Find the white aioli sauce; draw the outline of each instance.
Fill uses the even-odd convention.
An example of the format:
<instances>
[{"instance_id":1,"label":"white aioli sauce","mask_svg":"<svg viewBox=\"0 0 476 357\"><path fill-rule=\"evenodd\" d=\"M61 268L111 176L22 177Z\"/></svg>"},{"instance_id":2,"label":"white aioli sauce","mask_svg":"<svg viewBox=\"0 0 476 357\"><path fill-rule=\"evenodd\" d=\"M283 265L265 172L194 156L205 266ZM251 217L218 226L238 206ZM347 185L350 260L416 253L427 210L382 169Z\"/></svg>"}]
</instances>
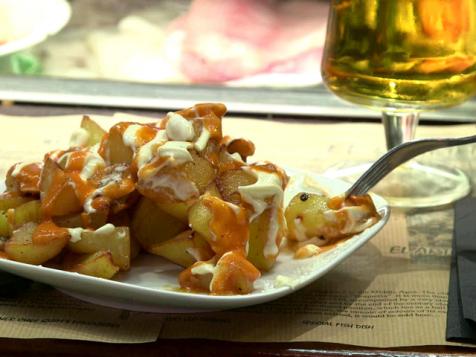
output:
<instances>
[{"instance_id":1,"label":"white aioli sauce","mask_svg":"<svg viewBox=\"0 0 476 357\"><path fill-rule=\"evenodd\" d=\"M80 174L80 178L84 181L88 180L95 172L99 167L103 167L107 166L103 158L98 154L94 152L89 151L87 154L84 165L82 169Z\"/></svg>"},{"instance_id":2,"label":"white aioli sauce","mask_svg":"<svg viewBox=\"0 0 476 357\"><path fill-rule=\"evenodd\" d=\"M105 235L113 233L115 229L115 227L113 224L109 223L106 224L102 226L97 229L96 229L95 233L101 235Z\"/></svg>"},{"instance_id":3,"label":"white aioli sauce","mask_svg":"<svg viewBox=\"0 0 476 357\"><path fill-rule=\"evenodd\" d=\"M168 140L166 132L163 130L159 130L153 139L144 145L140 147L137 156L137 166L139 170L145 165L150 162L153 158L157 151L157 148Z\"/></svg>"},{"instance_id":4,"label":"white aioli sauce","mask_svg":"<svg viewBox=\"0 0 476 357\"><path fill-rule=\"evenodd\" d=\"M195 149L200 152L204 150L208 143L210 136L210 132L204 127L203 127L199 137L198 138L194 144Z\"/></svg>"},{"instance_id":5,"label":"white aioli sauce","mask_svg":"<svg viewBox=\"0 0 476 357\"><path fill-rule=\"evenodd\" d=\"M374 224L376 219L375 217L370 217L368 212L365 208L357 206L351 207L345 207L341 209L346 213L347 217L346 224L342 232L344 234L358 233L364 230Z\"/></svg>"},{"instance_id":6,"label":"white aioli sauce","mask_svg":"<svg viewBox=\"0 0 476 357\"><path fill-rule=\"evenodd\" d=\"M253 207L254 211L251 219L253 219L261 214L269 205L265 200L273 196L275 201L282 201L283 193L282 184L280 179L277 174L265 172L260 170L256 170L252 168L243 168L247 171L253 174L258 179L257 182L251 185L243 186L238 186L238 191L241 195L242 199Z\"/></svg>"},{"instance_id":7,"label":"white aioli sauce","mask_svg":"<svg viewBox=\"0 0 476 357\"><path fill-rule=\"evenodd\" d=\"M178 177L174 175L166 174L154 176L148 176L145 180L144 185L150 189L155 190L161 188L168 188L178 200L185 201L188 199L199 196L199 192L197 188L194 183L184 178Z\"/></svg>"},{"instance_id":8,"label":"white aioli sauce","mask_svg":"<svg viewBox=\"0 0 476 357\"><path fill-rule=\"evenodd\" d=\"M136 145L137 131L141 129L143 125L132 124L128 126L123 135L123 141L125 145L129 147L134 151L136 150Z\"/></svg>"},{"instance_id":9,"label":"white aioli sauce","mask_svg":"<svg viewBox=\"0 0 476 357\"><path fill-rule=\"evenodd\" d=\"M190 141L194 139L195 134L193 126L191 121L189 121L182 116L176 113L171 112L167 114L168 118L166 126L166 132L169 139L176 141Z\"/></svg>"},{"instance_id":10,"label":"white aioli sauce","mask_svg":"<svg viewBox=\"0 0 476 357\"><path fill-rule=\"evenodd\" d=\"M70 237L70 242L75 243L81 240L81 235L84 230L83 228L79 227L77 228L69 228L67 229L69 234L70 234L71 238Z\"/></svg>"},{"instance_id":11,"label":"white aioli sauce","mask_svg":"<svg viewBox=\"0 0 476 357\"><path fill-rule=\"evenodd\" d=\"M170 157L173 161L173 165L179 165L189 161L194 161L190 153L187 149L191 148L192 144L188 142L180 141L169 141L159 147L158 152L159 156L164 157Z\"/></svg>"},{"instance_id":12,"label":"white aioli sauce","mask_svg":"<svg viewBox=\"0 0 476 357\"><path fill-rule=\"evenodd\" d=\"M198 263L192 267L191 272L194 275L199 275L214 274L216 268L215 267L213 264L205 262L200 262Z\"/></svg>"},{"instance_id":13,"label":"white aioli sauce","mask_svg":"<svg viewBox=\"0 0 476 357\"><path fill-rule=\"evenodd\" d=\"M97 211L96 210L92 205L93 200L98 197L102 195L106 186L99 188L94 191L87 197L83 206L85 212L88 213L94 213Z\"/></svg>"},{"instance_id":14,"label":"white aioli sauce","mask_svg":"<svg viewBox=\"0 0 476 357\"><path fill-rule=\"evenodd\" d=\"M67 230L71 237L69 242L75 243L80 241L82 232L87 231L87 232L91 232L91 230L86 229L79 227L75 228L68 228ZM112 223L107 223L94 231L93 230L94 234L102 235L114 233L115 227Z\"/></svg>"}]
</instances>

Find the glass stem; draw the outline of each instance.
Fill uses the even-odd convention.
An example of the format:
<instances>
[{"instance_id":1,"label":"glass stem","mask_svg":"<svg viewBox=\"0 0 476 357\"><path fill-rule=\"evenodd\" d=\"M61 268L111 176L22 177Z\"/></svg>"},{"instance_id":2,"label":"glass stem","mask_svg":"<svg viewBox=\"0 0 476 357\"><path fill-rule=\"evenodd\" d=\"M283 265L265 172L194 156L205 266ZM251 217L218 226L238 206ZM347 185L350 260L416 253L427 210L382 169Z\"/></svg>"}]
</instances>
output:
<instances>
[{"instance_id":1,"label":"glass stem","mask_svg":"<svg viewBox=\"0 0 476 357\"><path fill-rule=\"evenodd\" d=\"M413 139L415 136L416 127L417 127L419 119L419 112L382 112L382 118L384 126L387 149L390 149L402 143Z\"/></svg>"}]
</instances>

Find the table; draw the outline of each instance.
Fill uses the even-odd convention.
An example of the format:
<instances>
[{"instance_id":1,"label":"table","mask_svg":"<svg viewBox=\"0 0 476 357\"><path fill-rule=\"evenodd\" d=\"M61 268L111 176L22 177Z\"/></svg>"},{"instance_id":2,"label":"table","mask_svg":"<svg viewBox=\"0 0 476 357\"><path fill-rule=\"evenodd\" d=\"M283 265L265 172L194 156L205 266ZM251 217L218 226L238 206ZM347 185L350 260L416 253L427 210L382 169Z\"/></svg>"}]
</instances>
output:
<instances>
[{"instance_id":1,"label":"table","mask_svg":"<svg viewBox=\"0 0 476 357\"><path fill-rule=\"evenodd\" d=\"M161 353L175 355L193 354L198 355L220 355L224 351L229 351L233 354L266 355L288 355L292 356L321 355L355 356L372 355L378 356L399 353L403 355L408 354L436 354L440 355L453 354L472 354L472 349L456 346L430 346L387 348L370 348L331 343L317 342L269 343L260 343L252 342L244 343L202 339L160 339L153 343L117 345L92 342L40 339L40 340L2 339L0 341L0 351L12 355L33 352L37 355L50 355L55 354L65 356L114 354L119 356L140 353L145 356ZM112 108L83 108L24 105L0 106L0 114L17 115L51 115L71 113L96 112L100 114L109 114L116 111ZM294 162L299 166L307 166L311 169L319 170L332 162L332 157L321 159L304 147L289 150L283 154L284 161ZM304 127L310 125L328 130L332 125L339 129L341 137L329 152L342 156L342 144L350 141L355 133L329 118L317 120L304 120L300 122ZM264 121L256 122L257 127L265 122L272 127L280 126L281 130L287 131L287 126L296 125L296 121L281 119L272 122L269 118ZM378 134L380 128L370 130L375 134L375 143L379 146L383 146L383 135ZM134 112L152 116L160 116L162 113L146 112ZM462 164L466 170L474 170L469 161ZM426 128L426 132L438 132L437 128ZM408 212L404 215L421 215L421 212ZM326 136L333 131L324 131L321 136ZM271 152L266 149L263 157ZM447 130L451 131L452 127L448 125Z\"/></svg>"}]
</instances>

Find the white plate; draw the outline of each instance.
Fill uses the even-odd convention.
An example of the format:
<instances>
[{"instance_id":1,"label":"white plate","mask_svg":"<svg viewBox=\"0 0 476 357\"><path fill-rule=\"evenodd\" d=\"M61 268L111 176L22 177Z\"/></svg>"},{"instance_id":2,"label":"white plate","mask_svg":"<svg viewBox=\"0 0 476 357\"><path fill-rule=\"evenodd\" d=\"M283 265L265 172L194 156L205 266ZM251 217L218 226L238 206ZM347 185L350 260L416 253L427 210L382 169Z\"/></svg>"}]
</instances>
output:
<instances>
[{"instance_id":1,"label":"white plate","mask_svg":"<svg viewBox=\"0 0 476 357\"><path fill-rule=\"evenodd\" d=\"M6 40L7 42L0 45L0 56L13 53L32 46L44 41L47 37L56 33L66 25L71 16L71 8L68 2L64 0L0 0L0 40Z\"/></svg>"},{"instance_id":2,"label":"white plate","mask_svg":"<svg viewBox=\"0 0 476 357\"><path fill-rule=\"evenodd\" d=\"M0 259L0 269L20 276L51 285L75 297L97 304L138 311L161 312L189 312L222 310L264 303L289 294L313 282L333 268L373 237L388 221L390 210L385 200L373 194L373 200L382 218L377 224L328 251L308 259L296 260L290 254L282 253L272 270L263 274L255 283L255 291L249 295L233 296L215 296L178 292L177 276L181 268L159 257L145 254L134 260L130 271L121 273L112 281L49 268ZM338 180L315 175L303 175L291 170L287 170L288 174L295 173L285 194L285 204L297 193L303 191L318 191L314 183L317 183L332 195L344 192L348 184Z\"/></svg>"}]
</instances>

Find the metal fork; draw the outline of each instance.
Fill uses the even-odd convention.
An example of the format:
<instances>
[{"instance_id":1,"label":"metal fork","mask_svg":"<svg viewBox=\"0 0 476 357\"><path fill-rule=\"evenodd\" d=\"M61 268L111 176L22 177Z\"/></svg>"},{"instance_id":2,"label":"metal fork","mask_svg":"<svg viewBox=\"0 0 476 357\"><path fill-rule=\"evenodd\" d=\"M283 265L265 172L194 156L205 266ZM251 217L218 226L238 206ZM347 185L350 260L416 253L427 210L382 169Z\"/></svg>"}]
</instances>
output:
<instances>
[{"instance_id":1,"label":"metal fork","mask_svg":"<svg viewBox=\"0 0 476 357\"><path fill-rule=\"evenodd\" d=\"M345 197L352 195L362 195L366 193L388 174L397 167L403 163L423 153L437 149L448 147L463 145L476 142L476 135L460 138L451 138L425 139L406 142L391 149L381 157L366 171L359 178L345 193Z\"/></svg>"}]
</instances>

